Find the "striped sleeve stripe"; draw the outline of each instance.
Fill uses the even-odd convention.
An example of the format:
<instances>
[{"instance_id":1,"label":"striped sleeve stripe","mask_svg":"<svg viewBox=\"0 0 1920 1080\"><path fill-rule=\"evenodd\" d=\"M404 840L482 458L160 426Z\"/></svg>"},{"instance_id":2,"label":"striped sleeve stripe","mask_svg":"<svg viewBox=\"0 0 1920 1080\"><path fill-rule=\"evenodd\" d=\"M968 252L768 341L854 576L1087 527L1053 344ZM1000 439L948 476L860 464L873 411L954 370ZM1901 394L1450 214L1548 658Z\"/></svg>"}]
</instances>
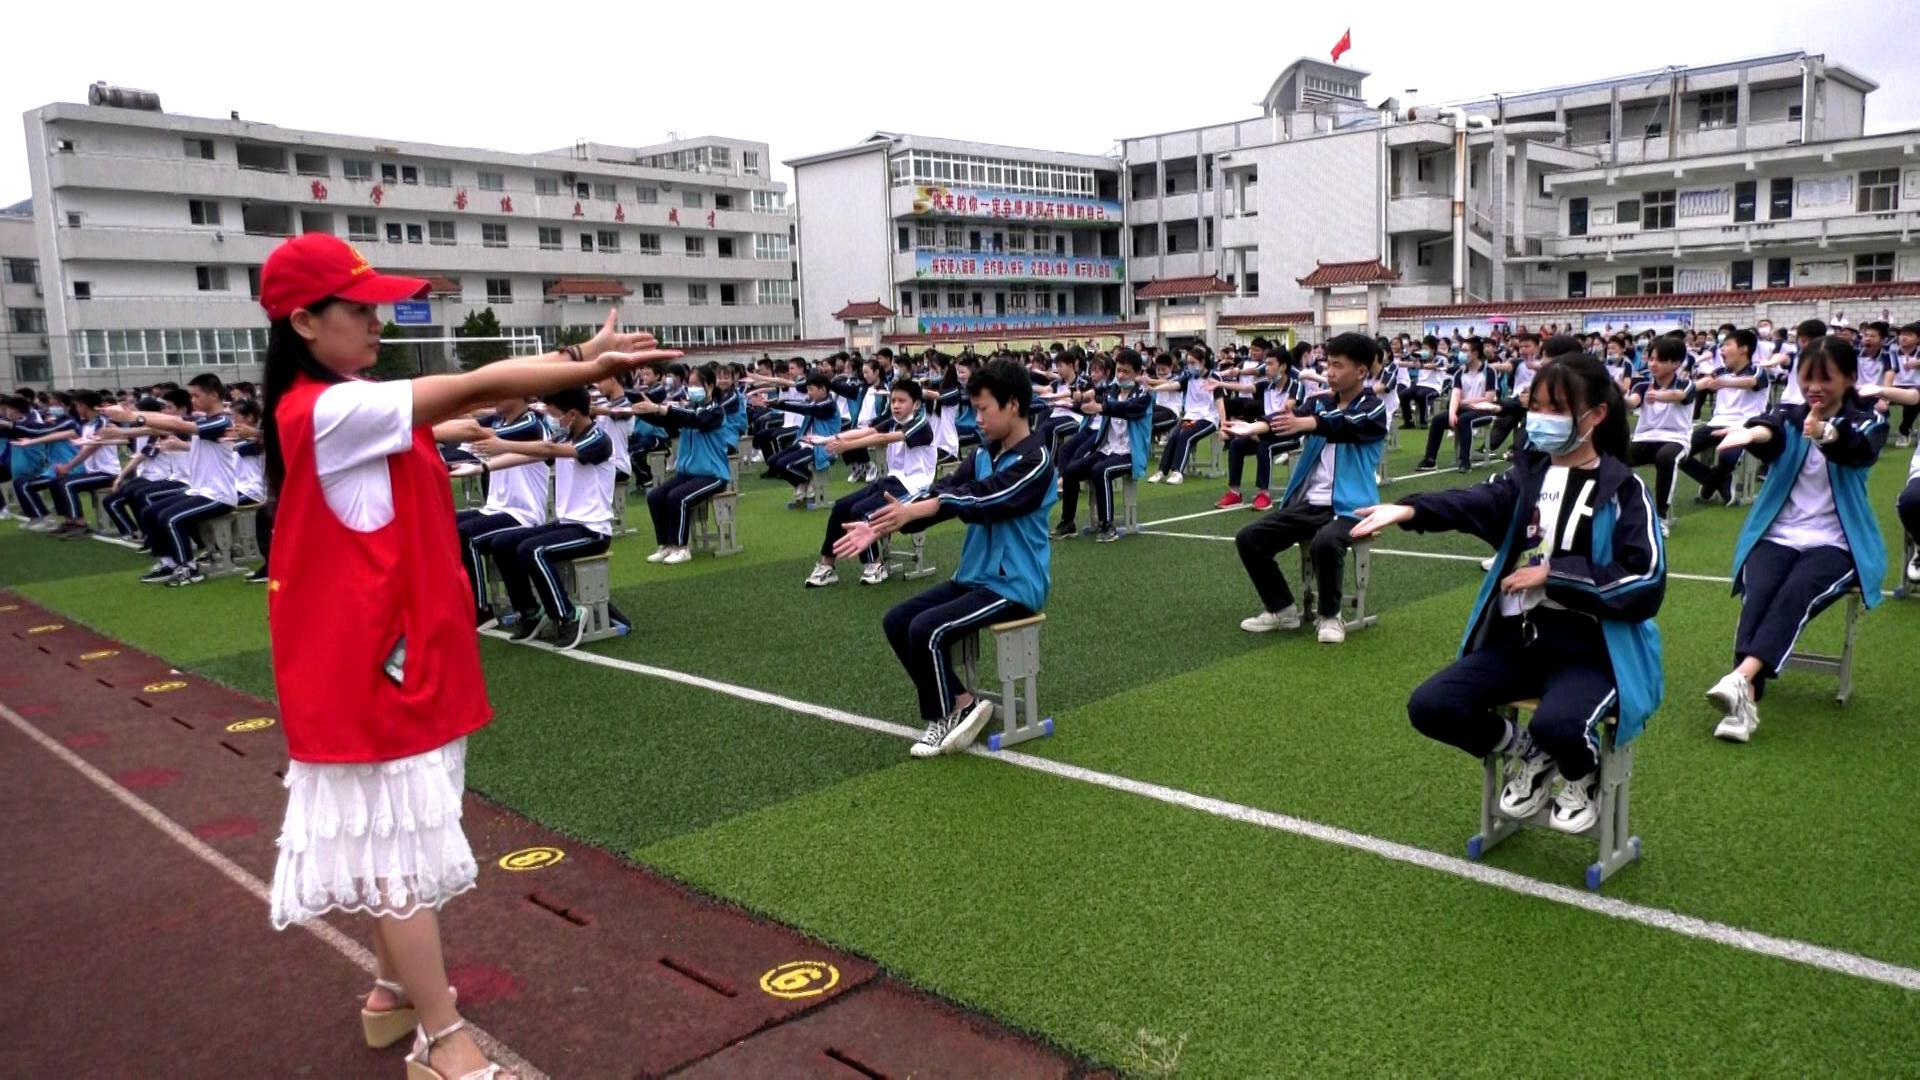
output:
<instances>
[{"instance_id":1,"label":"striped sleeve stripe","mask_svg":"<svg viewBox=\"0 0 1920 1080\"><path fill-rule=\"evenodd\" d=\"M1037 482L1044 482L1050 472L1051 458L1049 451L1043 446L1034 464L1027 474L1003 490L984 497L949 494L942 494L941 499L950 504L958 506L988 506L1009 500L1022 489Z\"/></svg>"},{"instance_id":2,"label":"striped sleeve stripe","mask_svg":"<svg viewBox=\"0 0 1920 1080\"><path fill-rule=\"evenodd\" d=\"M1664 579L1664 549L1658 533L1658 517L1646 486L1638 477L1634 477L1645 512L1648 546L1655 556L1647 573L1626 576L1604 587L1597 587L1589 580L1561 575L1549 571L1549 577L1565 584L1605 596L1627 593L1657 584Z\"/></svg>"}]
</instances>

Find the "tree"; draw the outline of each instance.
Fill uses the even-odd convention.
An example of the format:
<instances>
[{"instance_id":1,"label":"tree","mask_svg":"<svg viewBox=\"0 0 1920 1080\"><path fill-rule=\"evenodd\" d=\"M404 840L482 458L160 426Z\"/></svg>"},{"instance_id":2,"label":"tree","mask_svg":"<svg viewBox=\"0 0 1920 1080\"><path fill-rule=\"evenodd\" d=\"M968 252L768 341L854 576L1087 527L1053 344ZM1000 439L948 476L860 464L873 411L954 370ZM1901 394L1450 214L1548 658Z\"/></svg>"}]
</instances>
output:
<instances>
[{"instance_id":1,"label":"tree","mask_svg":"<svg viewBox=\"0 0 1920 1080\"><path fill-rule=\"evenodd\" d=\"M385 381L410 378L418 374L418 366L415 355L416 346L410 346L399 340L405 336L403 329L389 320L381 331L382 341L375 364L368 374L376 380Z\"/></svg>"},{"instance_id":2,"label":"tree","mask_svg":"<svg viewBox=\"0 0 1920 1080\"><path fill-rule=\"evenodd\" d=\"M456 345L456 352L463 370L471 371L492 362L506 358L510 355L510 348L505 341L482 341ZM500 338L501 332L498 320L489 306L480 312L468 314L461 327L455 329L455 336L463 338Z\"/></svg>"},{"instance_id":3,"label":"tree","mask_svg":"<svg viewBox=\"0 0 1920 1080\"><path fill-rule=\"evenodd\" d=\"M568 345L574 345L583 344L590 339L596 331L594 327L580 326L569 326L561 328L556 337L556 347L563 348Z\"/></svg>"}]
</instances>

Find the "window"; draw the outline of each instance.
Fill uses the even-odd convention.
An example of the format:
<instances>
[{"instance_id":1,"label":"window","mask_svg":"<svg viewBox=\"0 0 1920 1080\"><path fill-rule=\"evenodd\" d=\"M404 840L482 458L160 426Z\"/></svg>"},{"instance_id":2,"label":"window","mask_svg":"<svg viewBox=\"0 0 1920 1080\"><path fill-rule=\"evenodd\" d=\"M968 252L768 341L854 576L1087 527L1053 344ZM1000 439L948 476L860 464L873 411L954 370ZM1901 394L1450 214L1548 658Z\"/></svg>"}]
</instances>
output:
<instances>
[{"instance_id":1,"label":"window","mask_svg":"<svg viewBox=\"0 0 1920 1080\"><path fill-rule=\"evenodd\" d=\"M452 175L450 167L441 167L429 166L424 169L424 181L426 186L431 187L446 188L452 186Z\"/></svg>"},{"instance_id":2,"label":"window","mask_svg":"<svg viewBox=\"0 0 1920 1080\"><path fill-rule=\"evenodd\" d=\"M1853 279L1856 284L1884 283L1894 281L1895 255L1891 252L1855 254L1853 262L1854 275Z\"/></svg>"},{"instance_id":3,"label":"window","mask_svg":"<svg viewBox=\"0 0 1920 1080\"><path fill-rule=\"evenodd\" d=\"M511 279L503 278L487 278L486 282L487 302L491 304L511 304L513 300L512 284Z\"/></svg>"},{"instance_id":4,"label":"window","mask_svg":"<svg viewBox=\"0 0 1920 1080\"><path fill-rule=\"evenodd\" d=\"M1246 274L1244 295L1250 297L1259 296L1259 274L1256 272L1250 272Z\"/></svg>"},{"instance_id":5,"label":"window","mask_svg":"<svg viewBox=\"0 0 1920 1080\"><path fill-rule=\"evenodd\" d=\"M1753 289L1754 264L1752 259L1735 261L1731 263L1730 271L1730 288L1737 291L1748 291Z\"/></svg>"},{"instance_id":6,"label":"window","mask_svg":"<svg viewBox=\"0 0 1920 1080\"><path fill-rule=\"evenodd\" d=\"M752 198L752 208L755 213L779 214L785 212L785 196L784 192L764 191L754 191Z\"/></svg>"},{"instance_id":7,"label":"window","mask_svg":"<svg viewBox=\"0 0 1920 1080\"><path fill-rule=\"evenodd\" d=\"M733 237L718 237L716 241L716 254L718 258L729 259L735 257L735 242Z\"/></svg>"},{"instance_id":8,"label":"window","mask_svg":"<svg viewBox=\"0 0 1920 1080\"><path fill-rule=\"evenodd\" d=\"M1586 271L1568 271L1567 276L1567 298L1586 298L1588 287L1588 276Z\"/></svg>"},{"instance_id":9,"label":"window","mask_svg":"<svg viewBox=\"0 0 1920 1080\"><path fill-rule=\"evenodd\" d=\"M249 266L247 269L249 293L250 298L256 300L260 299L260 281L262 268L258 266Z\"/></svg>"},{"instance_id":10,"label":"window","mask_svg":"<svg viewBox=\"0 0 1920 1080\"><path fill-rule=\"evenodd\" d=\"M1641 292L1646 295L1669 294L1674 293L1674 268L1670 266L1642 267L1641 272Z\"/></svg>"},{"instance_id":11,"label":"window","mask_svg":"<svg viewBox=\"0 0 1920 1080\"><path fill-rule=\"evenodd\" d=\"M1620 201L1616 208L1616 221L1622 224L1641 219L1641 202L1637 199Z\"/></svg>"},{"instance_id":12,"label":"window","mask_svg":"<svg viewBox=\"0 0 1920 1080\"><path fill-rule=\"evenodd\" d=\"M644 255L661 255L661 243L660 234L642 232L639 236L639 252Z\"/></svg>"},{"instance_id":13,"label":"window","mask_svg":"<svg viewBox=\"0 0 1920 1080\"><path fill-rule=\"evenodd\" d=\"M616 253L620 250L619 238L617 230L597 230L596 235L597 245L600 251Z\"/></svg>"},{"instance_id":14,"label":"window","mask_svg":"<svg viewBox=\"0 0 1920 1080\"><path fill-rule=\"evenodd\" d=\"M197 266L195 270L198 290L202 292L228 292L228 276L226 267Z\"/></svg>"},{"instance_id":15,"label":"window","mask_svg":"<svg viewBox=\"0 0 1920 1080\"><path fill-rule=\"evenodd\" d=\"M508 244L507 226L503 224L482 224L482 239L484 247L495 248L506 248ZM452 223L448 223L448 243L452 238Z\"/></svg>"},{"instance_id":16,"label":"window","mask_svg":"<svg viewBox=\"0 0 1920 1080\"><path fill-rule=\"evenodd\" d=\"M906 253L912 249L912 230L906 226L900 226L897 230L897 251Z\"/></svg>"},{"instance_id":17,"label":"window","mask_svg":"<svg viewBox=\"0 0 1920 1080\"><path fill-rule=\"evenodd\" d=\"M736 306L738 302L738 292L736 284L722 283L719 287L719 301L721 306Z\"/></svg>"},{"instance_id":18,"label":"window","mask_svg":"<svg viewBox=\"0 0 1920 1080\"><path fill-rule=\"evenodd\" d=\"M592 252L594 248L593 243L593 233L583 232L579 234L579 247L582 252Z\"/></svg>"},{"instance_id":19,"label":"window","mask_svg":"<svg viewBox=\"0 0 1920 1080\"><path fill-rule=\"evenodd\" d=\"M701 258L705 256L704 238L700 237L689 236L684 239L684 249L686 257Z\"/></svg>"},{"instance_id":20,"label":"window","mask_svg":"<svg viewBox=\"0 0 1920 1080\"><path fill-rule=\"evenodd\" d=\"M196 225L221 225L220 205L217 201L205 200L189 200L190 222Z\"/></svg>"},{"instance_id":21,"label":"window","mask_svg":"<svg viewBox=\"0 0 1920 1080\"><path fill-rule=\"evenodd\" d=\"M83 225L84 217L84 213L77 211L68 211L66 214L66 222L68 227L78 228Z\"/></svg>"},{"instance_id":22,"label":"window","mask_svg":"<svg viewBox=\"0 0 1920 1080\"><path fill-rule=\"evenodd\" d=\"M84 300L91 298L91 281L75 280L72 284L75 299Z\"/></svg>"},{"instance_id":23,"label":"window","mask_svg":"<svg viewBox=\"0 0 1920 1080\"><path fill-rule=\"evenodd\" d=\"M1416 156L1416 181L1422 183L1431 183L1434 178L1434 158L1427 156Z\"/></svg>"},{"instance_id":24,"label":"window","mask_svg":"<svg viewBox=\"0 0 1920 1080\"><path fill-rule=\"evenodd\" d=\"M1798 104L1793 104L1788 107L1787 114L1787 121L1796 123L1801 121L1802 117L1802 106Z\"/></svg>"},{"instance_id":25,"label":"window","mask_svg":"<svg viewBox=\"0 0 1920 1080\"><path fill-rule=\"evenodd\" d=\"M27 334L42 334L46 332L45 311L41 308L9 308L10 325L14 333Z\"/></svg>"},{"instance_id":26,"label":"window","mask_svg":"<svg viewBox=\"0 0 1920 1080\"><path fill-rule=\"evenodd\" d=\"M376 219L370 215L350 215L346 217L349 240L371 242L378 239L378 229Z\"/></svg>"},{"instance_id":27,"label":"window","mask_svg":"<svg viewBox=\"0 0 1920 1080\"><path fill-rule=\"evenodd\" d=\"M704 197L702 192L689 190L683 192L683 206L687 208L702 208L704 204Z\"/></svg>"},{"instance_id":28,"label":"window","mask_svg":"<svg viewBox=\"0 0 1920 1080\"><path fill-rule=\"evenodd\" d=\"M487 191L505 191L504 177L502 173L482 171L477 174L477 185L480 190Z\"/></svg>"},{"instance_id":29,"label":"window","mask_svg":"<svg viewBox=\"0 0 1920 1080\"><path fill-rule=\"evenodd\" d=\"M213 140L204 138L185 138L183 142L186 157L199 160L215 160L215 154Z\"/></svg>"},{"instance_id":30,"label":"window","mask_svg":"<svg viewBox=\"0 0 1920 1080\"><path fill-rule=\"evenodd\" d=\"M761 176L760 159L758 151L743 151L741 154L742 170L744 174L754 176Z\"/></svg>"},{"instance_id":31,"label":"window","mask_svg":"<svg viewBox=\"0 0 1920 1080\"><path fill-rule=\"evenodd\" d=\"M708 302L708 286L703 283L689 283L687 287L688 305L693 306L705 306Z\"/></svg>"},{"instance_id":32,"label":"window","mask_svg":"<svg viewBox=\"0 0 1920 1080\"><path fill-rule=\"evenodd\" d=\"M1785 288L1791 284L1791 259L1787 257L1769 258L1767 265L1767 288Z\"/></svg>"},{"instance_id":33,"label":"window","mask_svg":"<svg viewBox=\"0 0 1920 1080\"><path fill-rule=\"evenodd\" d=\"M372 161L361 159L342 159L343 176L350 181L358 181L371 180L373 171Z\"/></svg>"},{"instance_id":34,"label":"window","mask_svg":"<svg viewBox=\"0 0 1920 1080\"><path fill-rule=\"evenodd\" d=\"M418 185L419 181L419 174L417 166L407 165L401 166L401 183L408 185Z\"/></svg>"},{"instance_id":35,"label":"window","mask_svg":"<svg viewBox=\"0 0 1920 1080\"><path fill-rule=\"evenodd\" d=\"M1861 170L1858 179L1857 208L1859 212L1886 212L1898 209L1900 173L1898 168Z\"/></svg>"},{"instance_id":36,"label":"window","mask_svg":"<svg viewBox=\"0 0 1920 1080\"><path fill-rule=\"evenodd\" d=\"M403 242L403 232L401 224L391 222L386 224L386 242L398 244Z\"/></svg>"},{"instance_id":37,"label":"window","mask_svg":"<svg viewBox=\"0 0 1920 1080\"><path fill-rule=\"evenodd\" d=\"M595 181L592 185L592 197L599 200L608 201L613 201L617 199L616 186L613 182Z\"/></svg>"},{"instance_id":38,"label":"window","mask_svg":"<svg viewBox=\"0 0 1920 1080\"><path fill-rule=\"evenodd\" d=\"M562 230L558 227L549 227L543 226L538 228L538 239L539 247L544 250L560 250L563 245Z\"/></svg>"},{"instance_id":39,"label":"window","mask_svg":"<svg viewBox=\"0 0 1920 1080\"><path fill-rule=\"evenodd\" d=\"M1639 291L1639 278L1637 274L1623 274L1615 276L1615 295L1622 296L1638 295Z\"/></svg>"},{"instance_id":40,"label":"window","mask_svg":"<svg viewBox=\"0 0 1920 1080\"><path fill-rule=\"evenodd\" d=\"M919 301L921 309L926 312L937 311L938 301L938 294L933 292L921 292L919 295Z\"/></svg>"},{"instance_id":41,"label":"window","mask_svg":"<svg viewBox=\"0 0 1920 1080\"><path fill-rule=\"evenodd\" d=\"M36 356L19 355L15 356L15 385L43 384L51 382L51 374L50 357L43 355Z\"/></svg>"},{"instance_id":42,"label":"window","mask_svg":"<svg viewBox=\"0 0 1920 1080\"><path fill-rule=\"evenodd\" d=\"M328 156L321 154L295 153L295 160L296 172L301 175L325 177L330 175L330 168Z\"/></svg>"},{"instance_id":43,"label":"window","mask_svg":"<svg viewBox=\"0 0 1920 1080\"><path fill-rule=\"evenodd\" d=\"M429 220L428 224L429 240L433 245L451 245L456 243L456 226L454 221Z\"/></svg>"},{"instance_id":44,"label":"window","mask_svg":"<svg viewBox=\"0 0 1920 1080\"><path fill-rule=\"evenodd\" d=\"M1571 198L1568 202L1569 223L1568 228L1570 236L1585 236L1588 231L1588 199L1584 197Z\"/></svg>"},{"instance_id":45,"label":"window","mask_svg":"<svg viewBox=\"0 0 1920 1080\"><path fill-rule=\"evenodd\" d=\"M534 191L536 195L549 196L557 196L560 192L559 180L553 177L539 176L534 178Z\"/></svg>"},{"instance_id":46,"label":"window","mask_svg":"<svg viewBox=\"0 0 1920 1080\"><path fill-rule=\"evenodd\" d=\"M762 280L757 283L757 302L762 305L787 304L792 300L792 282L784 280ZM903 292L902 297L908 297L912 294Z\"/></svg>"},{"instance_id":47,"label":"window","mask_svg":"<svg viewBox=\"0 0 1920 1080\"><path fill-rule=\"evenodd\" d=\"M37 260L20 258L8 258L4 260L5 279L9 284L26 285L38 284Z\"/></svg>"},{"instance_id":48,"label":"window","mask_svg":"<svg viewBox=\"0 0 1920 1080\"><path fill-rule=\"evenodd\" d=\"M1757 181L1742 181L1734 184L1733 219L1736 223L1755 222L1757 207Z\"/></svg>"},{"instance_id":49,"label":"window","mask_svg":"<svg viewBox=\"0 0 1920 1080\"><path fill-rule=\"evenodd\" d=\"M398 182L398 166L391 163L381 163L380 167L381 179L383 183L394 183Z\"/></svg>"},{"instance_id":50,"label":"window","mask_svg":"<svg viewBox=\"0 0 1920 1080\"><path fill-rule=\"evenodd\" d=\"M716 193L714 197L714 209L719 210L733 211L734 207L733 198L730 193Z\"/></svg>"},{"instance_id":51,"label":"window","mask_svg":"<svg viewBox=\"0 0 1920 1080\"><path fill-rule=\"evenodd\" d=\"M645 305L664 305L664 286L659 283L641 283L641 302Z\"/></svg>"},{"instance_id":52,"label":"window","mask_svg":"<svg viewBox=\"0 0 1920 1080\"><path fill-rule=\"evenodd\" d=\"M1475 159L1470 161L1469 166L1469 187L1473 189L1478 189L1480 182L1480 165L1479 160Z\"/></svg>"},{"instance_id":53,"label":"window","mask_svg":"<svg viewBox=\"0 0 1920 1080\"><path fill-rule=\"evenodd\" d=\"M788 237L780 234L755 234L754 239L754 258L760 260L784 260L790 258L790 250ZM902 250L906 250L904 246L905 237L902 235Z\"/></svg>"},{"instance_id":54,"label":"window","mask_svg":"<svg viewBox=\"0 0 1920 1080\"><path fill-rule=\"evenodd\" d=\"M57 152L62 153L74 153L76 148L76 143L70 139L61 138L55 140L54 146Z\"/></svg>"},{"instance_id":55,"label":"window","mask_svg":"<svg viewBox=\"0 0 1920 1080\"><path fill-rule=\"evenodd\" d=\"M423 232L422 227L418 224L406 224L406 239L409 244L420 244L423 240Z\"/></svg>"},{"instance_id":56,"label":"window","mask_svg":"<svg viewBox=\"0 0 1920 1080\"><path fill-rule=\"evenodd\" d=\"M592 186L589 182L583 181L579 181L574 184L574 194L577 199L584 200L590 200L592 197Z\"/></svg>"},{"instance_id":57,"label":"window","mask_svg":"<svg viewBox=\"0 0 1920 1080\"><path fill-rule=\"evenodd\" d=\"M1770 180L1770 205L1769 220L1780 220L1793 218L1793 193L1794 183L1792 177L1783 177Z\"/></svg>"},{"instance_id":58,"label":"window","mask_svg":"<svg viewBox=\"0 0 1920 1080\"><path fill-rule=\"evenodd\" d=\"M1670 190L1654 191L1645 194L1642 206L1642 228L1649 230L1673 229L1675 222L1675 210L1676 192Z\"/></svg>"},{"instance_id":59,"label":"window","mask_svg":"<svg viewBox=\"0 0 1920 1080\"><path fill-rule=\"evenodd\" d=\"M636 200L638 204L645 205L657 204L659 195L657 187L646 185L639 185L636 190Z\"/></svg>"}]
</instances>

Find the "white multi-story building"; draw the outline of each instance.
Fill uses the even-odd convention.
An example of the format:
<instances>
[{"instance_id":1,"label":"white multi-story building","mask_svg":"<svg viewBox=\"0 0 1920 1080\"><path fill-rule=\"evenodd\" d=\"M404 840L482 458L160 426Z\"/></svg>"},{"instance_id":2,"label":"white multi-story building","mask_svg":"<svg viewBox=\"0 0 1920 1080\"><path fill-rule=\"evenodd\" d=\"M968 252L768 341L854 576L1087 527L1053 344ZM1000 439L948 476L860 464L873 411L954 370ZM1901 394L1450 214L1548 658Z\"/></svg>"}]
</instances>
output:
<instances>
[{"instance_id":1,"label":"white multi-story building","mask_svg":"<svg viewBox=\"0 0 1920 1080\"><path fill-rule=\"evenodd\" d=\"M382 270L429 277L434 289L417 336L448 336L471 313L488 307L509 333L552 337L563 328L599 324L608 305L620 304L623 324L648 327L671 345L791 340L797 324L791 230L784 185L771 179L767 144L712 136L637 148L582 142L558 151L520 154L294 130L250 121L183 116L159 111L157 99L96 87L89 104L51 104L25 114L40 287L44 290L50 379L55 384L133 384L207 369L252 378L264 348L266 319L256 303L259 265L283 237L321 231L348 239Z\"/></svg>"},{"instance_id":2,"label":"white multi-story building","mask_svg":"<svg viewBox=\"0 0 1920 1080\"><path fill-rule=\"evenodd\" d=\"M901 335L1024 331L1118 323L1125 312L1118 163L1110 158L879 132L855 146L787 161L792 168L801 254L799 278L803 333L811 339L841 335L843 312L877 315Z\"/></svg>"},{"instance_id":3,"label":"white multi-story building","mask_svg":"<svg viewBox=\"0 0 1920 1080\"><path fill-rule=\"evenodd\" d=\"M50 378L49 347L43 291L39 281L36 244L29 202L0 209L0 315L5 321L0 327L0 387L10 390L15 387L45 388Z\"/></svg>"}]
</instances>

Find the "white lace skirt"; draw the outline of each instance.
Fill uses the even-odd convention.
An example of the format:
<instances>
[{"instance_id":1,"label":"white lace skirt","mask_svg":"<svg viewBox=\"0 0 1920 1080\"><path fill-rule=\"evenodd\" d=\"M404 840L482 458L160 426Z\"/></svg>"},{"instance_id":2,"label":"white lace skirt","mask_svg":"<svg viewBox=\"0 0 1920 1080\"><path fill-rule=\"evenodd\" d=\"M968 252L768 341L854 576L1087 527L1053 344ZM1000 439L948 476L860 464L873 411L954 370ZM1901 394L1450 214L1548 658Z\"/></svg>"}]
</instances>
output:
<instances>
[{"instance_id":1,"label":"white lace skirt","mask_svg":"<svg viewBox=\"0 0 1920 1080\"><path fill-rule=\"evenodd\" d=\"M463 737L424 754L377 764L315 764L290 761L284 783L289 795L272 888L271 920L276 930L335 911L406 917L423 908L438 909L453 897L474 887L478 867L460 825L466 741Z\"/></svg>"}]
</instances>

